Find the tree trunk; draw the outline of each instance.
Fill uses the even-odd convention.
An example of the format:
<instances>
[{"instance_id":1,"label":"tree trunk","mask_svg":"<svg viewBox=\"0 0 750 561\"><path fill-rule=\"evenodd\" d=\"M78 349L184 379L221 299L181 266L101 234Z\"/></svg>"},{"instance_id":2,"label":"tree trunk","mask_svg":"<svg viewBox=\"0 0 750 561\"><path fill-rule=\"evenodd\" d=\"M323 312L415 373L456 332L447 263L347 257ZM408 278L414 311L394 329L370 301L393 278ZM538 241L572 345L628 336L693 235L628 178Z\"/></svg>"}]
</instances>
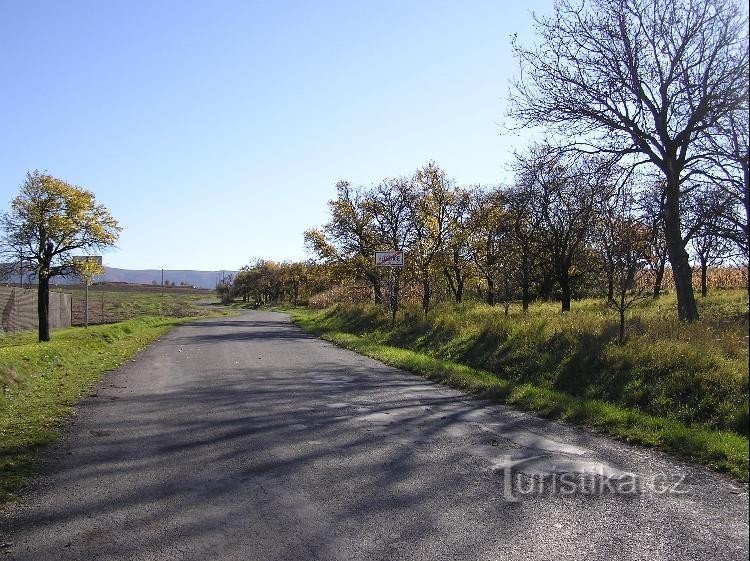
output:
<instances>
[{"instance_id":1,"label":"tree trunk","mask_svg":"<svg viewBox=\"0 0 750 561\"><path fill-rule=\"evenodd\" d=\"M455 302L459 305L462 301L462 297L464 281L459 268L455 266L450 267L444 267L443 271L447 281L448 286L453 296Z\"/></svg>"},{"instance_id":2,"label":"tree trunk","mask_svg":"<svg viewBox=\"0 0 750 561\"><path fill-rule=\"evenodd\" d=\"M707 261L701 258L700 260L701 262L700 266L701 270L701 297L704 298L707 296L707 268L708 266Z\"/></svg>"},{"instance_id":3,"label":"tree trunk","mask_svg":"<svg viewBox=\"0 0 750 561\"><path fill-rule=\"evenodd\" d=\"M376 305L382 304L383 300L381 285L379 276L375 275L370 275L369 278L373 288L374 301Z\"/></svg>"},{"instance_id":4,"label":"tree trunk","mask_svg":"<svg viewBox=\"0 0 750 561\"><path fill-rule=\"evenodd\" d=\"M512 299L512 292L511 288L510 283L507 277L504 278L503 286L504 290L503 301L504 312L507 317L509 314L509 309L511 305Z\"/></svg>"},{"instance_id":5,"label":"tree trunk","mask_svg":"<svg viewBox=\"0 0 750 561\"><path fill-rule=\"evenodd\" d=\"M609 301L613 300L614 296L614 274L612 269L608 269L606 275L607 273L607 281L608 285L607 290L607 300Z\"/></svg>"},{"instance_id":6,"label":"tree trunk","mask_svg":"<svg viewBox=\"0 0 750 561\"><path fill-rule=\"evenodd\" d=\"M398 269L390 274L394 274L393 282L390 293L391 326L392 330L395 326L395 321L399 304L399 298L400 276L401 271Z\"/></svg>"},{"instance_id":7,"label":"tree trunk","mask_svg":"<svg viewBox=\"0 0 750 561\"><path fill-rule=\"evenodd\" d=\"M539 296L542 300L546 301L550 301L552 299L554 287L554 276L550 274L545 274L540 278L539 287Z\"/></svg>"},{"instance_id":8,"label":"tree trunk","mask_svg":"<svg viewBox=\"0 0 750 561\"><path fill-rule=\"evenodd\" d=\"M452 256L452 264L448 267L444 267L444 273L448 281L449 287L457 304L461 303L462 299L464 280L461 269L459 265L460 261L460 255L458 249L454 249Z\"/></svg>"},{"instance_id":9,"label":"tree trunk","mask_svg":"<svg viewBox=\"0 0 750 561\"><path fill-rule=\"evenodd\" d=\"M529 306L529 284L525 281L522 287L522 309L523 313L527 313Z\"/></svg>"},{"instance_id":10,"label":"tree trunk","mask_svg":"<svg viewBox=\"0 0 750 561\"><path fill-rule=\"evenodd\" d=\"M529 294L530 284L529 258L527 249L525 248L522 254L522 280L521 284L522 292L522 308L524 314L528 312L530 296Z\"/></svg>"},{"instance_id":11,"label":"tree trunk","mask_svg":"<svg viewBox=\"0 0 750 561\"><path fill-rule=\"evenodd\" d=\"M494 281L490 278L487 279L487 289L486 300L488 305L493 306L495 305L495 296Z\"/></svg>"},{"instance_id":12,"label":"tree trunk","mask_svg":"<svg viewBox=\"0 0 750 561\"><path fill-rule=\"evenodd\" d=\"M679 197L679 183L675 172L667 180L664 213L665 236L667 243L668 254L674 278L678 307L678 316L680 320L691 322L696 321L699 317L692 285L692 269L689 263L689 257L684 245L680 228Z\"/></svg>"},{"instance_id":13,"label":"tree trunk","mask_svg":"<svg viewBox=\"0 0 750 561\"><path fill-rule=\"evenodd\" d=\"M40 273L38 285L38 338L40 342L46 342L50 340L49 319L49 278L45 273Z\"/></svg>"},{"instance_id":14,"label":"tree trunk","mask_svg":"<svg viewBox=\"0 0 750 561\"><path fill-rule=\"evenodd\" d=\"M619 310L620 321L619 330L619 343L620 345L624 344L625 336L625 307L624 302L621 298Z\"/></svg>"},{"instance_id":15,"label":"tree trunk","mask_svg":"<svg viewBox=\"0 0 750 561\"><path fill-rule=\"evenodd\" d=\"M428 313L430 301L431 294L430 289L430 282L428 276L423 276L422 280L423 290L422 307L425 315Z\"/></svg>"},{"instance_id":16,"label":"tree trunk","mask_svg":"<svg viewBox=\"0 0 750 561\"><path fill-rule=\"evenodd\" d=\"M568 272L566 268L564 268L560 275L559 280L562 295L561 296L561 311L564 312L570 311L571 303L571 298L570 281Z\"/></svg>"},{"instance_id":17,"label":"tree trunk","mask_svg":"<svg viewBox=\"0 0 750 561\"><path fill-rule=\"evenodd\" d=\"M665 259L661 257L659 259L659 263L656 270L654 285L653 290L653 299L658 299L661 294L661 289L665 268Z\"/></svg>"}]
</instances>

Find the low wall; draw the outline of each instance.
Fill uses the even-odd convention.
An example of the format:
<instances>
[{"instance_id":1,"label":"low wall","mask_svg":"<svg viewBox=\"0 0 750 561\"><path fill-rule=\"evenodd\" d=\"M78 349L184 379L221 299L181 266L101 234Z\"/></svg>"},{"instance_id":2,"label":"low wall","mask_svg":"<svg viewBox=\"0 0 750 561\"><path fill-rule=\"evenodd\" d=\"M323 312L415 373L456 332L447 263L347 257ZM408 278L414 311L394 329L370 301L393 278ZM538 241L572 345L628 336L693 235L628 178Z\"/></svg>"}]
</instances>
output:
<instances>
[{"instance_id":1,"label":"low wall","mask_svg":"<svg viewBox=\"0 0 750 561\"><path fill-rule=\"evenodd\" d=\"M38 329L37 308L37 290L24 289L13 287L0 287L0 332L14 332ZM49 305L49 324L51 329L71 326L71 295L57 292L50 292Z\"/></svg>"}]
</instances>

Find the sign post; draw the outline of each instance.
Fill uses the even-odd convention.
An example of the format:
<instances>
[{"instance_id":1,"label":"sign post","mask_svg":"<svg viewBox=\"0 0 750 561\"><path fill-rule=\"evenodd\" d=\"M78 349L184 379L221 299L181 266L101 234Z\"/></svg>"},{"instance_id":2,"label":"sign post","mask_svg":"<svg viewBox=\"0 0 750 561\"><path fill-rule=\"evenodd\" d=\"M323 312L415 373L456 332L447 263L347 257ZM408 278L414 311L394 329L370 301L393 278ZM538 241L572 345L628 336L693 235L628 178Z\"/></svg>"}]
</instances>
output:
<instances>
[{"instance_id":1,"label":"sign post","mask_svg":"<svg viewBox=\"0 0 750 561\"><path fill-rule=\"evenodd\" d=\"M396 292L397 288L396 284L398 280L394 274L394 268L400 268L404 267L404 251L392 250L394 251L375 251L375 267L387 267L389 270L389 305L391 313L391 328L395 326L395 321L398 305L398 298Z\"/></svg>"},{"instance_id":2,"label":"sign post","mask_svg":"<svg viewBox=\"0 0 750 561\"><path fill-rule=\"evenodd\" d=\"M85 286L85 301L84 322L86 329L89 323L89 286L94 275L99 274L102 270L102 256L74 256L73 259L79 276L84 280Z\"/></svg>"}]
</instances>

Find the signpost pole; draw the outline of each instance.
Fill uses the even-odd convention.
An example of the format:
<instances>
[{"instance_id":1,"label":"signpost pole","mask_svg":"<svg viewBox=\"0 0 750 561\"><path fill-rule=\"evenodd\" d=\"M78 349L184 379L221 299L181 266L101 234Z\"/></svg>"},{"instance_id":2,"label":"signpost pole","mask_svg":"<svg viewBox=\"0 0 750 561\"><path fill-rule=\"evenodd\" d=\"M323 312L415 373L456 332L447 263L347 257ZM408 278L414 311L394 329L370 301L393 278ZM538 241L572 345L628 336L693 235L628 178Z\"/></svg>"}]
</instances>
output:
<instances>
[{"instance_id":1,"label":"signpost pole","mask_svg":"<svg viewBox=\"0 0 750 561\"><path fill-rule=\"evenodd\" d=\"M87 328L89 324L89 287L94 276L97 270L102 271L102 256L93 256L85 255L83 256L74 256L73 260L79 276L84 282L85 297L84 298L84 326Z\"/></svg>"},{"instance_id":2,"label":"signpost pole","mask_svg":"<svg viewBox=\"0 0 750 561\"><path fill-rule=\"evenodd\" d=\"M395 271L393 266L390 268L391 280L391 329L395 328L395 322L398 304L397 295L397 290L398 276Z\"/></svg>"},{"instance_id":3,"label":"signpost pole","mask_svg":"<svg viewBox=\"0 0 750 561\"><path fill-rule=\"evenodd\" d=\"M398 304L396 291L397 289L397 276L393 269L396 267L404 267L404 256L403 251L393 250L395 251L375 251L375 267L387 267L390 269L389 274L389 306L391 314L391 328L395 328L395 321Z\"/></svg>"}]
</instances>

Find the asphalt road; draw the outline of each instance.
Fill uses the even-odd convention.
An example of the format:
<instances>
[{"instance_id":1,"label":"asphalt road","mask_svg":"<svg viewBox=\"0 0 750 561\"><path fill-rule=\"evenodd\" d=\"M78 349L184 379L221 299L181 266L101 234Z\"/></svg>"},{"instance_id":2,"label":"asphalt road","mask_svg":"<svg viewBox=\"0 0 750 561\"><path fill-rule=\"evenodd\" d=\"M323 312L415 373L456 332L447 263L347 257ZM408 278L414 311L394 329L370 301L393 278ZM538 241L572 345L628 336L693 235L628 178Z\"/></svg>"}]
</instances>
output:
<instances>
[{"instance_id":1,"label":"asphalt road","mask_svg":"<svg viewBox=\"0 0 750 561\"><path fill-rule=\"evenodd\" d=\"M657 452L630 447L586 431L479 401L308 336L290 324L283 314L252 312L238 318L203 321L179 327L105 379L83 403L62 440L45 455L42 473L18 503L0 517L0 559L33 560L334 560L709 559L748 559L748 496L745 488L736 489L731 479L674 460Z\"/></svg>"}]
</instances>

